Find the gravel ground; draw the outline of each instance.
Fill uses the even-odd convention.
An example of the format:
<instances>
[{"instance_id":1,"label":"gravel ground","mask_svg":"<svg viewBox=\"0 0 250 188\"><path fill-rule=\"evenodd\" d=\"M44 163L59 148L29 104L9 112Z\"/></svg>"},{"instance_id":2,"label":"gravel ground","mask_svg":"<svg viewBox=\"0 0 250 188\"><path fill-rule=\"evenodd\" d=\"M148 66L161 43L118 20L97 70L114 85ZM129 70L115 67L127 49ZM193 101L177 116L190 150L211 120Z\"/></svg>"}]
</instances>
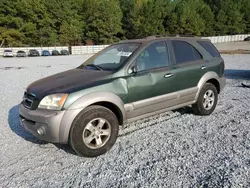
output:
<instances>
[{"instance_id":1,"label":"gravel ground","mask_svg":"<svg viewBox=\"0 0 250 188\"><path fill-rule=\"evenodd\" d=\"M226 66L227 85L219 97L219 103L214 113L206 118L193 115L189 107L165 113L121 127L119 137L113 148L105 155L93 159L77 157L68 146L55 145L39 141L20 127L18 120L18 104L21 100L25 87L30 83L40 78L78 66L87 56L53 57L0 59L0 96L1 100L0 119L0 187L126 187L250 187L250 89L241 87L241 82L250 83L250 55L224 55Z\"/></svg>"},{"instance_id":2,"label":"gravel ground","mask_svg":"<svg viewBox=\"0 0 250 188\"><path fill-rule=\"evenodd\" d=\"M217 49L221 51L228 50L250 50L250 42L248 41L246 42L234 42L218 43L214 44L217 48Z\"/></svg>"}]
</instances>

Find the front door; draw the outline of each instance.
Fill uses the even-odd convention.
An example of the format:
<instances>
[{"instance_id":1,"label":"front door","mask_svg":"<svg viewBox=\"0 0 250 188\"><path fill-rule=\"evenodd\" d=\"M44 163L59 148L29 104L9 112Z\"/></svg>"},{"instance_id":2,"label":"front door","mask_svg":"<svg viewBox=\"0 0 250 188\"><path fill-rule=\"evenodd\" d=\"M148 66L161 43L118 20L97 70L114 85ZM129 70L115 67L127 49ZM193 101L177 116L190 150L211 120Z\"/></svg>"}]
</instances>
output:
<instances>
[{"instance_id":1,"label":"front door","mask_svg":"<svg viewBox=\"0 0 250 188\"><path fill-rule=\"evenodd\" d=\"M135 63L136 67L136 73L131 74L127 79L128 89L128 102L133 104L133 112L131 113L131 117L135 117L144 114L148 113L167 107L167 101L172 99L176 99L178 94L173 92L177 92L177 87L174 83L175 76L173 73L173 69L171 65L167 45L165 41L154 43L147 47L137 58ZM172 105L170 101L168 104Z\"/></svg>"}]
</instances>

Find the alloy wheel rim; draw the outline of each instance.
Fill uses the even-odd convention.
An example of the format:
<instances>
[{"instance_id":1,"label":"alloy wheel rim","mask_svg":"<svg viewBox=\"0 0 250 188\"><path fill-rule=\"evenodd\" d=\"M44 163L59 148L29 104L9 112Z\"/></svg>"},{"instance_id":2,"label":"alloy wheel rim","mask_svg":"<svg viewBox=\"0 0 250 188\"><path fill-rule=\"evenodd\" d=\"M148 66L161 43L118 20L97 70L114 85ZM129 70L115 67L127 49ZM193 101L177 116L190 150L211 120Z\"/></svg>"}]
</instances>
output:
<instances>
[{"instance_id":1,"label":"alloy wheel rim","mask_svg":"<svg viewBox=\"0 0 250 188\"><path fill-rule=\"evenodd\" d=\"M208 110L212 109L213 106L215 101L215 95L213 91L211 90L209 90L205 92L203 100L203 105L206 110Z\"/></svg>"},{"instance_id":2,"label":"alloy wheel rim","mask_svg":"<svg viewBox=\"0 0 250 188\"><path fill-rule=\"evenodd\" d=\"M86 126L83 131L82 138L85 145L91 149L98 149L102 147L106 144L109 139L111 135L111 126L109 122L106 119L102 118L96 118L92 120L91 120Z\"/></svg>"}]
</instances>

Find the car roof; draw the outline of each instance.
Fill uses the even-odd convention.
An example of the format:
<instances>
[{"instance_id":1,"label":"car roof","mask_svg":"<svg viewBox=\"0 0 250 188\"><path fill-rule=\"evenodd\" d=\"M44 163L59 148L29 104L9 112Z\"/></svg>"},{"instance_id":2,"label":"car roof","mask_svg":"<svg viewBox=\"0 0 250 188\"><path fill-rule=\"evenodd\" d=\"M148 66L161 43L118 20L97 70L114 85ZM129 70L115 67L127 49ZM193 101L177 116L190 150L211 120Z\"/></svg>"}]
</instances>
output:
<instances>
[{"instance_id":1,"label":"car roof","mask_svg":"<svg viewBox=\"0 0 250 188\"><path fill-rule=\"evenodd\" d=\"M148 43L154 41L158 41L173 40L173 39L178 40L189 41L194 40L198 41L196 40L203 41L211 41L208 39L203 39L199 37L193 36L195 37L181 36L177 36L173 37L169 36L151 36L141 39L124 40L119 42L120 43Z\"/></svg>"}]
</instances>

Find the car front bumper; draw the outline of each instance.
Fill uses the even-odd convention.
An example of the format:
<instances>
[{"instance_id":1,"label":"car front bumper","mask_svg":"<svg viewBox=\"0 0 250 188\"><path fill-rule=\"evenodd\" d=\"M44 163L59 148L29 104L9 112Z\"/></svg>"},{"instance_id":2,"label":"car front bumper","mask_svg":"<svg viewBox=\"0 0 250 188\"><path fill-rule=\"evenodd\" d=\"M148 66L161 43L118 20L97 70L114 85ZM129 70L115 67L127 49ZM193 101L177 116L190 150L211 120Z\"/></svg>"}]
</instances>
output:
<instances>
[{"instance_id":1,"label":"car front bumper","mask_svg":"<svg viewBox=\"0 0 250 188\"><path fill-rule=\"evenodd\" d=\"M29 132L39 139L42 140L54 143L60 143L60 137L59 139L60 129L60 125L62 120L65 113L65 111L54 111L42 109L30 110L26 108L21 104L20 103L19 111L20 117L20 122L23 127Z\"/></svg>"}]
</instances>

